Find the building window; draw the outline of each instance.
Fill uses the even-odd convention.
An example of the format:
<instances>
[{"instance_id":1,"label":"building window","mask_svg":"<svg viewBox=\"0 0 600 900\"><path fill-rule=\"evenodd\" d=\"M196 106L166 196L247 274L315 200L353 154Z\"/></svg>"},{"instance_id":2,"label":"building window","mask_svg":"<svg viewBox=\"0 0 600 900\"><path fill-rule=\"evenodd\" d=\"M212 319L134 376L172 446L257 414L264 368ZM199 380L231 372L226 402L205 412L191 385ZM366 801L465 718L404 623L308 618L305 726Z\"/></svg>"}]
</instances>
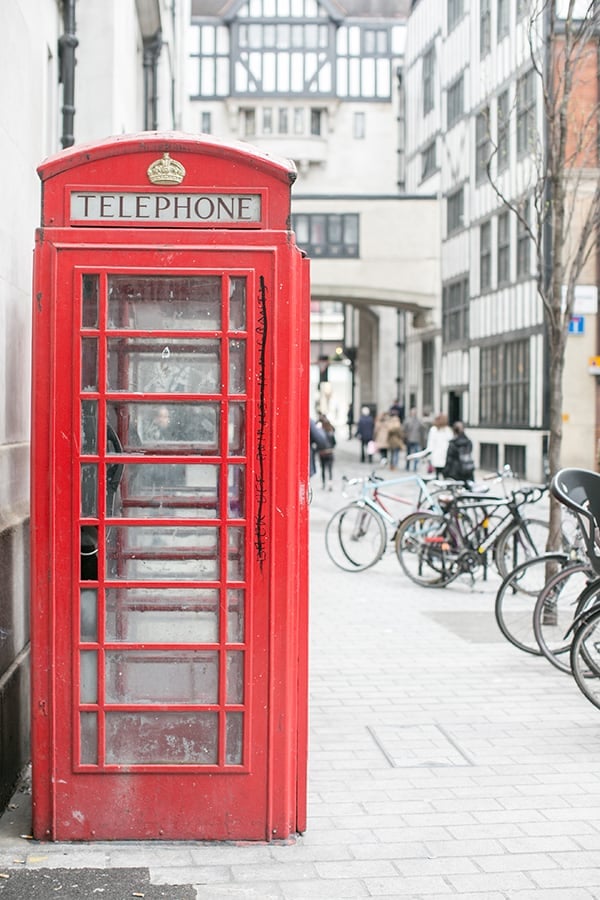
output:
<instances>
[{"instance_id":1,"label":"building window","mask_svg":"<svg viewBox=\"0 0 600 900\"><path fill-rule=\"evenodd\" d=\"M254 108L245 108L241 110L242 128L242 135L246 137L256 135L256 112Z\"/></svg>"},{"instance_id":2,"label":"building window","mask_svg":"<svg viewBox=\"0 0 600 900\"><path fill-rule=\"evenodd\" d=\"M321 109L314 108L310 110L310 133L314 136L320 136L322 133L322 128L324 113L325 112Z\"/></svg>"},{"instance_id":3,"label":"building window","mask_svg":"<svg viewBox=\"0 0 600 900\"><path fill-rule=\"evenodd\" d=\"M383 29L365 28L363 32L363 52L365 56L374 56L387 55L389 52L389 33L387 29Z\"/></svg>"},{"instance_id":4,"label":"building window","mask_svg":"<svg viewBox=\"0 0 600 900\"><path fill-rule=\"evenodd\" d=\"M497 105L497 172L505 171L509 165L509 93L507 89L499 95Z\"/></svg>"},{"instance_id":5,"label":"building window","mask_svg":"<svg viewBox=\"0 0 600 900\"><path fill-rule=\"evenodd\" d=\"M507 426L527 427L529 423L529 340L524 339L495 346L483 348L481 352L480 371L480 424L488 426Z\"/></svg>"},{"instance_id":6,"label":"building window","mask_svg":"<svg viewBox=\"0 0 600 900\"><path fill-rule=\"evenodd\" d=\"M504 447L504 464L509 466L517 478L524 477L526 470L526 447L523 445L512 445L506 444Z\"/></svg>"},{"instance_id":7,"label":"building window","mask_svg":"<svg viewBox=\"0 0 600 900\"><path fill-rule=\"evenodd\" d=\"M421 367L422 371L422 388L423 392L422 399L423 409L433 410L434 406L434 371L435 349L433 341L425 341L422 345L422 363Z\"/></svg>"},{"instance_id":8,"label":"building window","mask_svg":"<svg viewBox=\"0 0 600 900\"><path fill-rule=\"evenodd\" d=\"M481 224L479 231L479 250L480 272L480 292L483 293L491 288L491 261L492 257L491 246L491 221Z\"/></svg>"},{"instance_id":9,"label":"building window","mask_svg":"<svg viewBox=\"0 0 600 900\"><path fill-rule=\"evenodd\" d=\"M491 48L491 0L480 0L480 55L482 58L490 52Z\"/></svg>"},{"instance_id":10,"label":"building window","mask_svg":"<svg viewBox=\"0 0 600 900\"><path fill-rule=\"evenodd\" d=\"M530 275L531 261L531 237L529 229L530 225L530 202L527 198L519 207L519 212L517 218L517 278L522 278Z\"/></svg>"},{"instance_id":11,"label":"building window","mask_svg":"<svg viewBox=\"0 0 600 900\"><path fill-rule=\"evenodd\" d=\"M464 111L464 76L462 75L448 88L447 95L447 126L449 130L462 116Z\"/></svg>"},{"instance_id":12,"label":"building window","mask_svg":"<svg viewBox=\"0 0 600 900\"><path fill-rule=\"evenodd\" d=\"M200 129L202 133L208 134L212 133L212 115L210 111L205 111L201 113L201 120Z\"/></svg>"},{"instance_id":13,"label":"building window","mask_svg":"<svg viewBox=\"0 0 600 900\"><path fill-rule=\"evenodd\" d=\"M192 98L205 100L212 97L226 97L231 93L230 80L230 37L228 28L222 25L214 25L193 22L189 33L192 41L190 56L190 73L194 86L191 91Z\"/></svg>"},{"instance_id":14,"label":"building window","mask_svg":"<svg viewBox=\"0 0 600 900\"><path fill-rule=\"evenodd\" d=\"M318 214L298 213L292 215L292 226L295 232L298 245L303 250L312 258L359 258L359 214Z\"/></svg>"},{"instance_id":15,"label":"building window","mask_svg":"<svg viewBox=\"0 0 600 900\"><path fill-rule=\"evenodd\" d=\"M487 443L481 442L479 448L479 452L480 468L486 470L497 472L499 467L499 448L497 443Z\"/></svg>"},{"instance_id":16,"label":"building window","mask_svg":"<svg viewBox=\"0 0 600 900\"><path fill-rule=\"evenodd\" d=\"M294 134L298 135L304 133L304 124L305 110L302 108L294 108L293 115L293 122Z\"/></svg>"},{"instance_id":17,"label":"building window","mask_svg":"<svg viewBox=\"0 0 600 900\"><path fill-rule=\"evenodd\" d=\"M469 334L469 284L467 276L444 285L442 293L442 330L444 342L449 343L460 341L468 338Z\"/></svg>"},{"instance_id":18,"label":"building window","mask_svg":"<svg viewBox=\"0 0 600 900\"><path fill-rule=\"evenodd\" d=\"M463 13L463 0L448 0L447 17L447 27L449 32L454 28L462 17Z\"/></svg>"},{"instance_id":19,"label":"building window","mask_svg":"<svg viewBox=\"0 0 600 900\"><path fill-rule=\"evenodd\" d=\"M522 156L533 149L536 131L535 74L533 68L517 81L516 113L517 121L517 153Z\"/></svg>"},{"instance_id":20,"label":"building window","mask_svg":"<svg viewBox=\"0 0 600 900\"><path fill-rule=\"evenodd\" d=\"M364 139L366 134L365 125L365 112L355 112L353 116L353 137L356 139Z\"/></svg>"},{"instance_id":21,"label":"building window","mask_svg":"<svg viewBox=\"0 0 600 900\"><path fill-rule=\"evenodd\" d=\"M504 211L498 217L498 237L497 260L497 277L498 285L502 285L507 284L510 280L510 220L508 211Z\"/></svg>"},{"instance_id":22,"label":"building window","mask_svg":"<svg viewBox=\"0 0 600 900\"><path fill-rule=\"evenodd\" d=\"M476 183L480 183L486 180L487 176L487 168L490 156L489 117L489 107L485 107L476 117L476 131L475 138L476 142L475 163L475 177Z\"/></svg>"},{"instance_id":23,"label":"building window","mask_svg":"<svg viewBox=\"0 0 600 900\"><path fill-rule=\"evenodd\" d=\"M435 98L434 88L435 68L435 62L436 58L435 51L435 47L431 47L423 56L422 69L423 93L423 114L426 115L434 108Z\"/></svg>"},{"instance_id":24,"label":"building window","mask_svg":"<svg viewBox=\"0 0 600 900\"><path fill-rule=\"evenodd\" d=\"M289 130L289 113L287 107L280 107L278 111L278 130L279 134L287 134Z\"/></svg>"},{"instance_id":25,"label":"building window","mask_svg":"<svg viewBox=\"0 0 600 900\"><path fill-rule=\"evenodd\" d=\"M447 197L447 230L448 236L464 227L464 188L461 187Z\"/></svg>"},{"instance_id":26,"label":"building window","mask_svg":"<svg viewBox=\"0 0 600 900\"><path fill-rule=\"evenodd\" d=\"M269 107L265 107L262 111L262 133L265 135L269 135L273 133L273 110Z\"/></svg>"},{"instance_id":27,"label":"building window","mask_svg":"<svg viewBox=\"0 0 600 900\"><path fill-rule=\"evenodd\" d=\"M509 0L497 0L498 3L497 8L497 35L499 40L509 33Z\"/></svg>"},{"instance_id":28,"label":"building window","mask_svg":"<svg viewBox=\"0 0 600 900\"><path fill-rule=\"evenodd\" d=\"M269 18L264 10L259 9L252 12L264 13L262 18L241 17L232 23L232 44L238 50L233 70L233 94L238 96L252 94L265 96L298 95L314 95L331 96L333 92L333 78L335 47L335 27L323 18L313 19L286 16Z\"/></svg>"},{"instance_id":29,"label":"building window","mask_svg":"<svg viewBox=\"0 0 600 900\"><path fill-rule=\"evenodd\" d=\"M422 152L421 156L422 168L421 180L424 181L434 173L437 169L436 140L433 140Z\"/></svg>"},{"instance_id":30,"label":"building window","mask_svg":"<svg viewBox=\"0 0 600 900\"><path fill-rule=\"evenodd\" d=\"M516 425L528 426L529 420L529 340L525 339L506 344L503 348L504 358L504 421Z\"/></svg>"},{"instance_id":31,"label":"building window","mask_svg":"<svg viewBox=\"0 0 600 900\"><path fill-rule=\"evenodd\" d=\"M525 15L529 11L530 7L531 0L517 0L516 7L516 14L518 20Z\"/></svg>"}]
</instances>

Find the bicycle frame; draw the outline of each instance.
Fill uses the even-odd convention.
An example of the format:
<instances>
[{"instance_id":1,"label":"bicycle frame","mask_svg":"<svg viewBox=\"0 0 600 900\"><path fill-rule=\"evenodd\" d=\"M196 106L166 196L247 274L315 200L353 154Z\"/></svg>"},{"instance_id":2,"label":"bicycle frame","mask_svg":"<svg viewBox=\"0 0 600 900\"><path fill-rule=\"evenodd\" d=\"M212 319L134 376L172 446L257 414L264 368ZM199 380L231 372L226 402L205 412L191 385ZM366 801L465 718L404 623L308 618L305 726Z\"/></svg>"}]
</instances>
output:
<instances>
[{"instance_id":1,"label":"bicycle frame","mask_svg":"<svg viewBox=\"0 0 600 900\"><path fill-rule=\"evenodd\" d=\"M438 513L442 512L440 505L430 491L427 482L417 474L402 476L391 479L381 479L372 473L367 480L362 481L361 494L354 502L358 505L363 505L368 507L381 517L387 526L394 532L402 519L394 516L386 505L385 501L398 503L409 506L411 510L425 508ZM390 492L390 488L397 485L408 485L413 484L419 487L416 502L412 499ZM359 478L348 482L348 484L359 484Z\"/></svg>"},{"instance_id":2,"label":"bicycle frame","mask_svg":"<svg viewBox=\"0 0 600 900\"><path fill-rule=\"evenodd\" d=\"M522 524L526 522L521 513L521 507L526 503L534 502L541 497L543 492L541 488L521 489L512 492L512 496L508 498L484 498L467 495L458 496L451 503L450 515L464 541L480 554L484 554L487 550L491 548L508 525L515 523ZM481 510L482 515L468 532L464 530L458 513L463 510ZM490 506L494 511L501 510L504 506L506 510L494 524L490 531L489 525L490 513ZM484 540L473 546L471 539L481 527L485 535ZM519 502L517 498L520 493L523 497ZM540 495L534 497L535 492Z\"/></svg>"}]
</instances>

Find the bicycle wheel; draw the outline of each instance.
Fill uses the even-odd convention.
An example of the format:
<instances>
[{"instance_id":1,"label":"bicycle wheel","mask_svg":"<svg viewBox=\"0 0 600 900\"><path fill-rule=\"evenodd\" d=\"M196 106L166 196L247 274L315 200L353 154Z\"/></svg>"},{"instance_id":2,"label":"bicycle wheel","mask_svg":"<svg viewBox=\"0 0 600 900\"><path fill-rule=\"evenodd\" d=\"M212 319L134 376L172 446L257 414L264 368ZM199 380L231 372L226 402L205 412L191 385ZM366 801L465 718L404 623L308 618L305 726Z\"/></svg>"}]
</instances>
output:
<instances>
[{"instance_id":1,"label":"bicycle wheel","mask_svg":"<svg viewBox=\"0 0 600 900\"><path fill-rule=\"evenodd\" d=\"M401 522L395 537L395 549L402 570L414 583L427 587L443 586L456 576L456 543L445 517L439 514L424 512L416 512L408 516Z\"/></svg>"},{"instance_id":2,"label":"bicycle wheel","mask_svg":"<svg viewBox=\"0 0 600 900\"><path fill-rule=\"evenodd\" d=\"M330 558L339 568L353 572L365 570L375 564L384 553L387 540L387 532L385 524L377 513L363 504L353 503L337 511L327 524L325 535L326 548Z\"/></svg>"},{"instance_id":3,"label":"bicycle wheel","mask_svg":"<svg viewBox=\"0 0 600 900\"><path fill-rule=\"evenodd\" d=\"M533 629L536 640L542 654L556 667L562 671L570 672L569 652L573 636L570 630L575 616L593 604L600 596L600 586L594 586L593 590L589 591L591 572L588 562L569 562L563 569L551 577L539 594L533 610Z\"/></svg>"},{"instance_id":4,"label":"bicycle wheel","mask_svg":"<svg viewBox=\"0 0 600 900\"><path fill-rule=\"evenodd\" d=\"M571 669L577 685L586 698L595 706L600 709L600 607L583 619L576 631L571 645L570 654Z\"/></svg>"},{"instance_id":5,"label":"bicycle wheel","mask_svg":"<svg viewBox=\"0 0 600 900\"><path fill-rule=\"evenodd\" d=\"M548 523L538 519L529 519L516 522L505 529L499 536L495 543L494 552L494 557L497 569L502 578L507 577L513 569L525 561L541 556L545 551L549 530Z\"/></svg>"},{"instance_id":6,"label":"bicycle wheel","mask_svg":"<svg viewBox=\"0 0 600 900\"><path fill-rule=\"evenodd\" d=\"M564 554L543 554L537 558L524 561L505 577L496 595L495 608L496 621L503 635L515 646L521 650L536 655L542 655L536 640L533 629L533 611L536 600L548 579L568 563L568 557Z\"/></svg>"}]
</instances>

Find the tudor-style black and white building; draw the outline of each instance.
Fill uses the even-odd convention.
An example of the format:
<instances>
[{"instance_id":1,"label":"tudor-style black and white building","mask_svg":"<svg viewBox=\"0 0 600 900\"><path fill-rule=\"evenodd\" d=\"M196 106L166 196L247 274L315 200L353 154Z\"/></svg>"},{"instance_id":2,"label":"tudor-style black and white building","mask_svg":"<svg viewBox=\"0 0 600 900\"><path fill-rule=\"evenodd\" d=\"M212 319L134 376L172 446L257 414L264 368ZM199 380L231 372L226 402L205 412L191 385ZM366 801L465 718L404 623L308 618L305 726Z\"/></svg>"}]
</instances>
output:
<instances>
[{"instance_id":1,"label":"tudor-style black and white building","mask_svg":"<svg viewBox=\"0 0 600 900\"><path fill-rule=\"evenodd\" d=\"M437 236L439 208L435 198L406 196L404 181L402 68L409 0L348 0L342 5L332 0L192 0L188 48L188 103L184 118L184 130L210 132L223 138L243 140L295 161L299 173L293 196L293 224L299 243L312 258L312 399L341 422L352 400L355 408L366 401L380 408L405 395L405 318L426 320L438 304Z\"/></svg>"}]
</instances>

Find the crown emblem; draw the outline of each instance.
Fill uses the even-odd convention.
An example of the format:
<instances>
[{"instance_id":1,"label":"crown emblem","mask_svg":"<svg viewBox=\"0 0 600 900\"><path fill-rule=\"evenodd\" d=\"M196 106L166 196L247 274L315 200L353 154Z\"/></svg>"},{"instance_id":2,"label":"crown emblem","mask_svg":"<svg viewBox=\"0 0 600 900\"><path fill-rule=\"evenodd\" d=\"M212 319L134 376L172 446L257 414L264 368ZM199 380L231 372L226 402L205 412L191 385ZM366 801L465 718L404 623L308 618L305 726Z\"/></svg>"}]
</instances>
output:
<instances>
[{"instance_id":1,"label":"crown emblem","mask_svg":"<svg viewBox=\"0 0 600 900\"><path fill-rule=\"evenodd\" d=\"M148 178L153 184L162 185L169 185L180 184L186 175L186 171L183 165L179 162L171 158L167 151L162 158L158 159L151 164L147 170Z\"/></svg>"}]
</instances>

